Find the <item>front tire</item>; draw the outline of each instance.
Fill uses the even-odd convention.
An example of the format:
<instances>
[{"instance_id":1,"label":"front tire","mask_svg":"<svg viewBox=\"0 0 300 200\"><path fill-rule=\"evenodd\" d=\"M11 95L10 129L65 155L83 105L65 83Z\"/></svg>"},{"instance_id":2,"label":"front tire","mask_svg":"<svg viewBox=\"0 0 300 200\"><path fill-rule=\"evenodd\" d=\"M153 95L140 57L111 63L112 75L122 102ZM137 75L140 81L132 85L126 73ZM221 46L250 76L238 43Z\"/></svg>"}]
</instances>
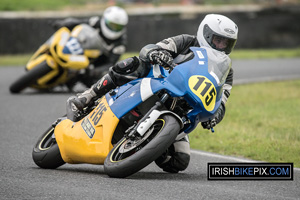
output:
<instances>
[{"instance_id":1,"label":"front tire","mask_svg":"<svg viewBox=\"0 0 300 200\"><path fill-rule=\"evenodd\" d=\"M11 93L18 93L20 92L27 87L29 87L31 84L36 83L37 80L51 71L52 71L52 68L48 66L46 62L42 62L41 64L32 69L28 71L12 84L9 89Z\"/></svg>"},{"instance_id":2,"label":"front tire","mask_svg":"<svg viewBox=\"0 0 300 200\"><path fill-rule=\"evenodd\" d=\"M64 164L66 164L65 163L62 158L60 153L59 148L54 137L54 128L50 127L39 139L33 149L32 156L34 161L36 165L42 168L49 169L54 169Z\"/></svg>"},{"instance_id":3,"label":"front tire","mask_svg":"<svg viewBox=\"0 0 300 200\"><path fill-rule=\"evenodd\" d=\"M144 135L143 137L131 139L123 138L118 142L110 152L107 157L104 164L104 169L107 175L111 177L122 178L129 176L137 172L145 167L158 158L162 154L166 151L166 150L174 141L178 134L180 130L180 125L175 117L171 115L162 115L149 129Z\"/></svg>"}]
</instances>

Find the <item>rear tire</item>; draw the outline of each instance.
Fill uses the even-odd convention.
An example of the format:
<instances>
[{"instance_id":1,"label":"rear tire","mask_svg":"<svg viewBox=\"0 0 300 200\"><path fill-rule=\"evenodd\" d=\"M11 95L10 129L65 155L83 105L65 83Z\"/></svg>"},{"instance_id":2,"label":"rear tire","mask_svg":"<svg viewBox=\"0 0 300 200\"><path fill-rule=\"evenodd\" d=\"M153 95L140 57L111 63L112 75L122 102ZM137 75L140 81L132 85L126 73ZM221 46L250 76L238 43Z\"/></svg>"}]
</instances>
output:
<instances>
[{"instance_id":1,"label":"rear tire","mask_svg":"<svg viewBox=\"0 0 300 200\"><path fill-rule=\"evenodd\" d=\"M52 71L52 68L48 66L46 62L42 62L41 64L32 69L28 71L12 84L9 89L11 93L18 93L20 92L27 87L34 83L36 83L37 80L51 71Z\"/></svg>"},{"instance_id":2,"label":"rear tire","mask_svg":"<svg viewBox=\"0 0 300 200\"><path fill-rule=\"evenodd\" d=\"M32 156L34 161L36 165L42 168L49 169L54 169L64 164L66 164L65 163L62 158L60 153L59 148L54 137L54 128L50 127L39 139L33 149Z\"/></svg>"},{"instance_id":3,"label":"rear tire","mask_svg":"<svg viewBox=\"0 0 300 200\"><path fill-rule=\"evenodd\" d=\"M173 143L177 136L180 130L180 125L175 117L171 115L162 115L149 129L142 138L128 139L124 137L115 145L108 155L105 161L104 165L104 169L107 175L111 177L123 178L131 175L137 172L145 167L158 158L162 154L164 153L169 146Z\"/></svg>"}]
</instances>

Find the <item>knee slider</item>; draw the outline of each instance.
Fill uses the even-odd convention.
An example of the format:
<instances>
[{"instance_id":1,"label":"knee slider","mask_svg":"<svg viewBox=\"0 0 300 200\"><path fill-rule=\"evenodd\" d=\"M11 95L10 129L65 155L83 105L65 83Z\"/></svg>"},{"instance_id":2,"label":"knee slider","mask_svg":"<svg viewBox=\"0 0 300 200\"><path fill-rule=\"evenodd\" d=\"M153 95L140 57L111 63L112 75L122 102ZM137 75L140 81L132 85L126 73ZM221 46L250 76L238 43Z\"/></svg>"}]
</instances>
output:
<instances>
[{"instance_id":1,"label":"knee slider","mask_svg":"<svg viewBox=\"0 0 300 200\"><path fill-rule=\"evenodd\" d=\"M173 173L177 173L184 170L188 167L190 160L190 155L188 154L177 152L172 155L167 157L166 160L166 162L161 163L160 164L158 160L155 161L156 164L165 171L168 172Z\"/></svg>"},{"instance_id":2,"label":"knee slider","mask_svg":"<svg viewBox=\"0 0 300 200\"><path fill-rule=\"evenodd\" d=\"M173 162L173 166L176 170L181 171L185 170L188 166L190 161L190 155L188 154L183 153L179 152L175 153L174 153L173 157L174 161Z\"/></svg>"},{"instance_id":3,"label":"knee slider","mask_svg":"<svg viewBox=\"0 0 300 200\"><path fill-rule=\"evenodd\" d=\"M174 173L185 170L188 166L190 161L190 147L188 138L187 136L178 141L175 141L169 148L167 154L164 154L154 162L165 171L167 172Z\"/></svg>"},{"instance_id":4,"label":"knee slider","mask_svg":"<svg viewBox=\"0 0 300 200\"><path fill-rule=\"evenodd\" d=\"M190 161L190 146L188 138L188 135L180 140L173 143L174 150L173 155L173 164L175 168L179 171L182 171L186 169L187 168Z\"/></svg>"}]
</instances>

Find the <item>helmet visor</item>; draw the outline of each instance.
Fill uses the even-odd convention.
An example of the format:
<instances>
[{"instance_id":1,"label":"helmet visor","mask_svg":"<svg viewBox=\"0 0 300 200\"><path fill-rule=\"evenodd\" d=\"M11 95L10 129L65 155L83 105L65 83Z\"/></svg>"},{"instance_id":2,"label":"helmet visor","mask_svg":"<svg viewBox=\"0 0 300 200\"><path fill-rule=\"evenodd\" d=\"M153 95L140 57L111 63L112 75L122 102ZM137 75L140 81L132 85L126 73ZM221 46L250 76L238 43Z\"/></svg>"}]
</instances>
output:
<instances>
[{"instance_id":1,"label":"helmet visor","mask_svg":"<svg viewBox=\"0 0 300 200\"><path fill-rule=\"evenodd\" d=\"M114 23L106 19L105 22L106 25L111 31L118 32L122 31L125 26L120 24Z\"/></svg>"},{"instance_id":2,"label":"helmet visor","mask_svg":"<svg viewBox=\"0 0 300 200\"><path fill-rule=\"evenodd\" d=\"M227 54L229 54L232 50L234 48L236 41L237 40L232 39L217 35L213 35L211 43L211 46L215 49L220 51L224 51Z\"/></svg>"},{"instance_id":3,"label":"helmet visor","mask_svg":"<svg viewBox=\"0 0 300 200\"><path fill-rule=\"evenodd\" d=\"M234 47L236 43L236 39L229 38L221 35L215 32L206 24L204 27L203 31L203 35L208 44L213 48L220 51L224 51L226 54L230 54Z\"/></svg>"}]
</instances>

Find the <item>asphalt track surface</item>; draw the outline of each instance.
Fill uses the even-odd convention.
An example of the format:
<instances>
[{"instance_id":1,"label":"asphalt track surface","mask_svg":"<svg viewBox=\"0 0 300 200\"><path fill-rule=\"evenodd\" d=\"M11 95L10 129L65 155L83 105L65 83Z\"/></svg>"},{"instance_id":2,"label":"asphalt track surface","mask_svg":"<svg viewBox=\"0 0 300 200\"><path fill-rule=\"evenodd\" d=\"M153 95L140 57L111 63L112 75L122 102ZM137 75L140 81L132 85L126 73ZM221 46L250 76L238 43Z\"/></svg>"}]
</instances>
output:
<instances>
[{"instance_id":1,"label":"asphalt track surface","mask_svg":"<svg viewBox=\"0 0 300 200\"><path fill-rule=\"evenodd\" d=\"M110 178L104 174L103 166L91 165L86 164L74 165L67 164L55 170L47 170L38 168L32 160L31 155L33 146L39 136L58 117L65 113L65 100L72 94L58 92L53 94L39 93L29 89L18 95L11 95L8 90L9 86L23 71L23 67L0 67L0 106L1 110L0 125L0 149L1 161L0 184L0 199L80 199L84 200L97 199L140 199L146 200L181 199L288 199L300 199L300 169L294 169L294 181L207 181L207 162L249 162L240 158L230 157L199 151L192 151L190 164L187 170L178 174L170 174L162 172L154 163L135 174L125 179L118 179ZM239 84L259 81L280 80L295 78L300 79L300 59L277 59L275 60L264 60L250 61L238 60L233 62L235 73L235 84Z\"/></svg>"}]
</instances>

